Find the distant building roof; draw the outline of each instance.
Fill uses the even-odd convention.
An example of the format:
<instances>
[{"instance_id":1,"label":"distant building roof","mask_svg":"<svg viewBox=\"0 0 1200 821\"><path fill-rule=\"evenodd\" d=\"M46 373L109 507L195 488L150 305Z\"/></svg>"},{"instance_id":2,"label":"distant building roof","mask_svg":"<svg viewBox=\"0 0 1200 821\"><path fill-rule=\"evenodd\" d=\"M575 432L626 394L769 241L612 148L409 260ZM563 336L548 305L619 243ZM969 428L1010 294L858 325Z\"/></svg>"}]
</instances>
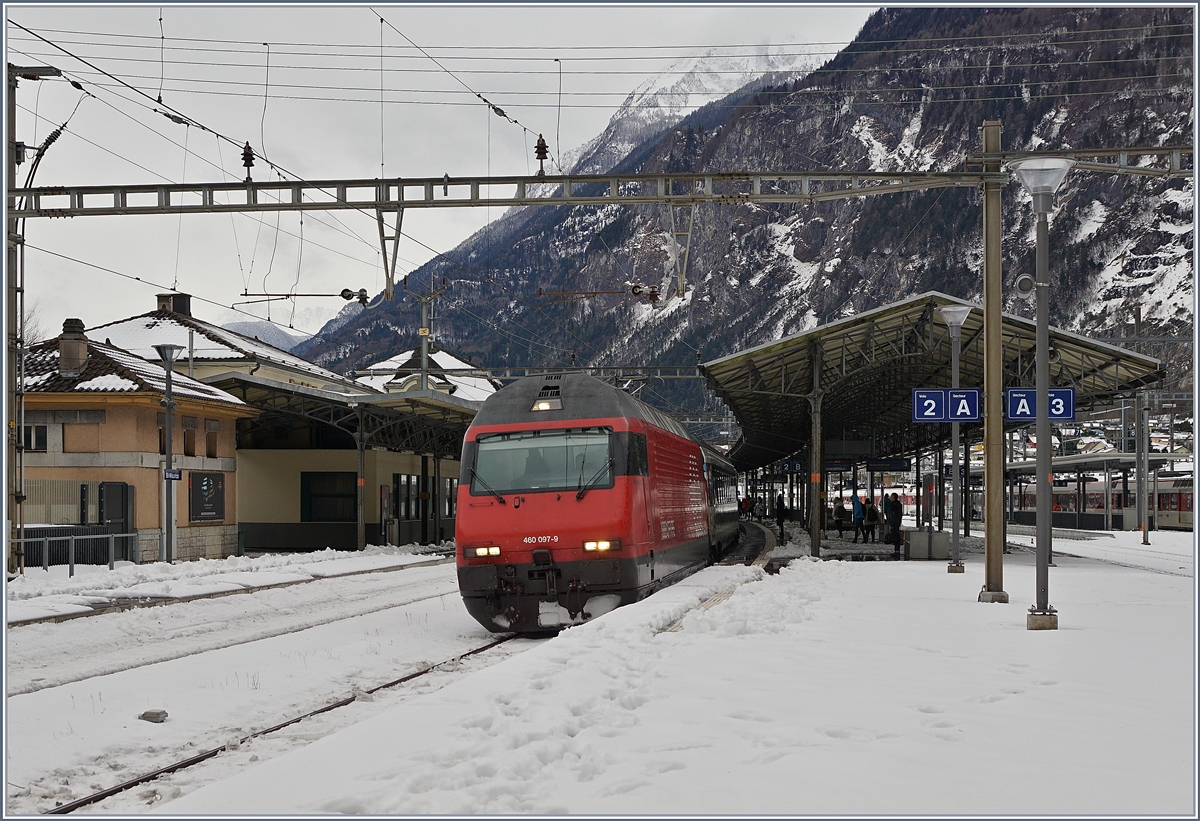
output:
<instances>
[{"instance_id":1,"label":"distant building roof","mask_svg":"<svg viewBox=\"0 0 1200 821\"><path fill-rule=\"evenodd\" d=\"M88 357L78 376L63 376L59 370L59 340L55 338L33 346L25 358L24 392L29 393L128 393L149 392L165 394L165 369L160 365L143 359L115 346L87 341ZM177 397L217 402L232 405L245 406L244 402L231 394L180 374L173 374L172 379L172 394Z\"/></svg>"},{"instance_id":2,"label":"distant building roof","mask_svg":"<svg viewBox=\"0 0 1200 821\"><path fill-rule=\"evenodd\" d=\"M455 376L451 372L457 370L474 370L474 366L444 351L438 351L430 354L430 389L447 390L456 397L470 401L482 402L502 387L498 382L484 377L472 376ZM363 369L372 371L389 370L394 373L375 373L359 376L356 381L373 389L387 392L416 389L404 384L419 378L420 360L420 349L415 349L403 352Z\"/></svg>"},{"instance_id":3,"label":"distant building roof","mask_svg":"<svg viewBox=\"0 0 1200 821\"><path fill-rule=\"evenodd\" d=\"M178 361L182 363L188 356L189 331L193 332L193 361L198 363L243 362L262 362L324 382L329 389L362 392L362 386L353 380L261 341L253 339L188 315L164 309L88 329L88 333L97 338L103 337L112 344L151 361L158 358L153 346L159 344L176 344L185 348Z\"/></svg>"}]
</instances>

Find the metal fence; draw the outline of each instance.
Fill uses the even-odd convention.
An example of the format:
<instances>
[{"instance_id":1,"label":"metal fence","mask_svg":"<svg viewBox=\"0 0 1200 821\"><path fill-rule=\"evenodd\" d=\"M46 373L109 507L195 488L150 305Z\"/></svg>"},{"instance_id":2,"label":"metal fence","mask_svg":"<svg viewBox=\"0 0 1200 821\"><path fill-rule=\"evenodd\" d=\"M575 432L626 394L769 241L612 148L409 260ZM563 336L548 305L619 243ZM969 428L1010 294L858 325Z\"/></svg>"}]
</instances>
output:
<instances>
[{"instance_id":1,"label":"metal fence","mask_svg":"<svg viewBox=\"0 0 1200 821\"><path fill-rule=\"evenodd\" d=\"M29 523L43 523L49 525L74 525L99 521L99 481L84 481L60 479L25 479L24 484L25 501L23 505L25 521Z\"/></svg>"},{"instance_id":2,"label":"metal fence","mask_svg":"<svg viewBox=\"0 0 1200 821\"><path fill-rule=\"evenodd\" d=\"M51 565L68 565L70 578L74 575L76 564L99 565L107 563L110 570L115 568L118 540L126 547L133 544L134 555L140 557L142 534L135 532L120 534L79 533L56 535L51 534L11 540L13 544L22 544L26 567L40 564L47 572ZM163 549L161 532L146 536L157 539L160 557Z\"/></svg>"}]
</instances>

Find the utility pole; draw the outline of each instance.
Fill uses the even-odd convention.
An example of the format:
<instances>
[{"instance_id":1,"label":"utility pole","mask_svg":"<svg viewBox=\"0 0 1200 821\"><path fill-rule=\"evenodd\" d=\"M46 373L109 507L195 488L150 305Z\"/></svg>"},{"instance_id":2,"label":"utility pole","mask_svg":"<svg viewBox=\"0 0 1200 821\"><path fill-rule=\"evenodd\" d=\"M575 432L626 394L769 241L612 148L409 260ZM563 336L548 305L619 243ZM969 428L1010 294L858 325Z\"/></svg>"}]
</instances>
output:
<instances>
[{"instance_id":1,"label":"utility pole","mask_svg":"<svg viewBox=\"0 0 1200 821\"><path fill-rule=\"evenodd\" d=\"M23 387L19 382L20 365L24 354L24 307L23 270L19 258L23 240L15 213L17 201L10 193L8 197L7 244L6 260L8 299L6 338L7 352L7 436L8 498L6 526L10 547L7 564L9 572L23 572L23 549L13 539L23 538L23 471L17 469L23 454L23 432L21 425L23 398ZM8 63L8 175L10 192L15 186L16 168L24 159L24 145L17 141L16 118L17 113L16 94L18 79L39 80L43 78L62 76L59 69L45 66L19 67Z\"/></svg>"},{"instance_id":2,"label":"utility pole","mask_svg":"<svg viewBox=\"0 0 1200 821\"><path fill-rule=\"evenodd\" d=\"M429 349L431 338L431 313L430 306L435 298L445 292L446 288L444 276L440 288L426 295L418 294L408 288L406 276L403 284L404 290L421 303L421 324L418 331L421 343L420 391L428 391L429 359Z\"/></svg>"}]
</instances>

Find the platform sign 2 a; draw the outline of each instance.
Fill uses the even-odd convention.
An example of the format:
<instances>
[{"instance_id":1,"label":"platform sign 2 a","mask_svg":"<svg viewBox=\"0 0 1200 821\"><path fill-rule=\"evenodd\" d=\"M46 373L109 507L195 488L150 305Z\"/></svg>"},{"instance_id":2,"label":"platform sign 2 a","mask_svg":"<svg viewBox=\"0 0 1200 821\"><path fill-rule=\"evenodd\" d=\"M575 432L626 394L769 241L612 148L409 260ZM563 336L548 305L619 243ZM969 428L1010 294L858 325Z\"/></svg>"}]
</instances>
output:
<instances>
[{"instance_id":1,"label":"platform sign 2 a","mask_svg":"<svg viewBox=\"0 0 1200 821\"><path fill-rule=\"evenodd\" d=\"M946 403L946 391L939 389L913 389L913 422L943 422L948 421Z\"/></svg>"},{"instance_id":2,"label":"platform sign 2 a","mask_svg":"<svg viewBox=\"0 0 1200 821\"><path fill-rule=\"evenodd\" d=\"M980 421L981 394L979 389L913 389L913 422L959 422Z\"/></svg>"},{"instance_id":3,"label":"platform sign 2 a","mask_svg":"<svg viewBox=\"0 0 1200 821\"><path fill-rule=\"evenodd\" d=\"M1036 421L1036 390L1031 388L1011 388L1006 391L1005 415L1006 421ZM1049 392L1049 419L1053 421L1073 421L1075 417L1075 395L1074 388L1051 388Z\"/></svg>"}]
</instances>

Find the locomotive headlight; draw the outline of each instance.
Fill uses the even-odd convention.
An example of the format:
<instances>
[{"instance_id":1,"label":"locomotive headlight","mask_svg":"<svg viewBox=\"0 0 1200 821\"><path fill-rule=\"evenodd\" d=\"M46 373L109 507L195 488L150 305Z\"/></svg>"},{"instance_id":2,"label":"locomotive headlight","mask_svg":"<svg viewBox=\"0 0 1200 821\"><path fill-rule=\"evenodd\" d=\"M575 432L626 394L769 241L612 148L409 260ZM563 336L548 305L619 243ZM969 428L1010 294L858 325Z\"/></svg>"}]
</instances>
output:
<instances>
[{"instance_id":1,"label":"locomotive headlight","mask_svg":"<svg viewBox=\"0 0 1200 821\"><path fill-rule=\"evenodd\" d=\"M583 546L584 550L588 552L601 552L615 550L619 550L621 543L617 540L599 540L595 541L584 541Z\"/></svg>"},{"instance_id":2,"label":"locomotive headlight","mask_svg":"<svg viewBox=\"0 0 1200 821\"><path fill-rule=\"evenodd\" d=\"M484 546L486 547L465 548L466 557L471 558L495 557L500 555L501 551L499 546Z\"/></svg>"}]
</instances>

